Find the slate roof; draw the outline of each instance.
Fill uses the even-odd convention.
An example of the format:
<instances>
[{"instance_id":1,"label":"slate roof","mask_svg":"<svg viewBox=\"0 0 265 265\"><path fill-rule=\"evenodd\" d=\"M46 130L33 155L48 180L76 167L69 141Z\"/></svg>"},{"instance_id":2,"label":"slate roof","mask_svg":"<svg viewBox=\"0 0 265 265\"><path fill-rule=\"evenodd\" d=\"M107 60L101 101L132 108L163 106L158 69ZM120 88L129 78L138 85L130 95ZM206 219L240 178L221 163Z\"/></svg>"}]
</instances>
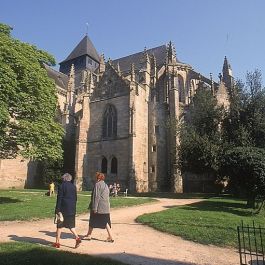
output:
<instances>
[{"instance_id":1,"label":"slate roof","mask_svg":"<svg viewBox=\"0 0 265 265\"><path fill-rule=\"evenodd\" d=\"M68 81L69 80L68 76L62 73L57 71L49 66L45 64L44 65L44 66L47 72L48 76L54 80L56 84L57 85L62 88L67 89Z\"/></svg>"},{"instance_id":2,"label":"slate roof","mask_svg":"<svg viewBox=\"0 0 265 265\"><path fill-rule=\"evenodd\" d=\"M98 62L100 62L100 57L97 52L93 44L87 35L86 35L73 50L67 58L63 61L60 63L74 59L83 55L87 55L93 59Z\"/></svg>"},{"instance_id":3,"label":"slate roof","mask_svg":"<svg viewBox=\"0 0 265 265\"><path fill-rule=\"evenodd\" d=\"M141 66L141 58L143 57L144 53L144 51L143 51L128 56L116 59L112 61L116 67L119 61L120 68L122 72L129 72L131 69L131 65L133 62L135 66L136 67L134 68L139 70ZM156 58L157 67L158 66L162 66L165 62L167 54L167 47L166 45L162 45L157 47L146 50L146 51L150 56L154 55ZM177 60L177 63L181 63L181 62Z\"/></svg>"}]
</instances>

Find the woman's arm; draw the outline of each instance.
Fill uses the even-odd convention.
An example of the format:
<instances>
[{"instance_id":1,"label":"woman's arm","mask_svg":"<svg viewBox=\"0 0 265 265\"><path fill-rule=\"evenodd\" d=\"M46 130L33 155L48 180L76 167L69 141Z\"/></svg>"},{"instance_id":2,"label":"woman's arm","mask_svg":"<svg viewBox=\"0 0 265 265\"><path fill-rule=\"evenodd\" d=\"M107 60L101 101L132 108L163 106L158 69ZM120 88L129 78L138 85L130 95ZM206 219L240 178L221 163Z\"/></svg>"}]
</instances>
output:
<instances>
[{"instance_id":1,"label":"woman's arm","mask_svg":"<svg viewBox=\"0 0 265 265\"><path fill-rule=\"evenodd\" d=\"M97 185L100 183L96 183L94 187L92 201L92 211L97 212L99 202L100 198L100 188L99 186L101 185Z\"/></svg>"},{"instance_id":2,"label":"woman's arm","mask_svg":"<svg viewBox=\"0 0 265 265\"><path fill-rule=\"evenodd\" d=\"M58 190L57 196L57 200L55 209L55 213L57 213L61 211L61 206L63 195L62 185L59 185Z\"/></svg>"}]
</instances>

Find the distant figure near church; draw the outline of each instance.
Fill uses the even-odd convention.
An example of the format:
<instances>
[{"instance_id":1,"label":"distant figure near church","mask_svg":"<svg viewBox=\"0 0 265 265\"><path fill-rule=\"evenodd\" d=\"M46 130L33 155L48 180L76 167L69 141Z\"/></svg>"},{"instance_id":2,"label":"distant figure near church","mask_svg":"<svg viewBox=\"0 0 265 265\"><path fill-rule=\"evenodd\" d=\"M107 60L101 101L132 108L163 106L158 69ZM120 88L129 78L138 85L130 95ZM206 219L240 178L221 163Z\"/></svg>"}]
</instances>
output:
<instances>
[{"instance_id":1,"label":"distant figure near church","mask_svg":"<svg viewBox=\"0 0 265 265\"><path fill-rule=\"evenodd\" d=\"M55 186L54 182L51 182L49 185L49 196L50 196L54 195L55 191Z\"/></svg>"}]
</instances>

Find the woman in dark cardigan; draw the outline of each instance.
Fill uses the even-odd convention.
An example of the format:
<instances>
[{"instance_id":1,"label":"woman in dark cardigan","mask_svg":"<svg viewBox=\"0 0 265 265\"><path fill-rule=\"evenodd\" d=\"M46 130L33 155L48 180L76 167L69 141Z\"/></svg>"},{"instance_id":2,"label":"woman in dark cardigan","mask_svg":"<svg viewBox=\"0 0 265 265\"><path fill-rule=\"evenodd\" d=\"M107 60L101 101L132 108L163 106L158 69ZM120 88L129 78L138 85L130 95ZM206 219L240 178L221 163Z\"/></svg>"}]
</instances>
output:
<instances>
[{"instance_id":1,"label":"woman in dark cardigan","mask_svg":"<svg viewBox=\"0 0 265 265\"><path fill-rule=\"evenodd\" d=\"M75 248L76 248L80 245L81 241L80 237L77 234L75 228L76 203L77 201L77 191L75 185L71 182L72 178L73 177L69 174L67 173L62 176L63 183L58 187L57 201L55 211L56 214L62 213L64 221L62 222L57 223L56 240L56 241L53 245L54 247L59 248L60 248L60 242L59 244L61 232L62 227L69 228L72 233L75 237L76 242L75 244Z\"/></svg>"},{"instance_id":2,"label":"woman in dark cardigan","mask_svg":"<svg viewBox=\"0 0 265 265\"><path fill-rule=\"evenodd\" d=\"M89 206L90 210L90 216L88 233L87 234L84 238L91 240L91 235L94 227L95 228L106 229L108 234L107 242L114 242L111 232L110 209L109 194L109 190L108 186L104 181L106 176L102 173L97 172L96 175L96 183L93 189L91 197L91 201Z\"/></svg>"}]
</instances>

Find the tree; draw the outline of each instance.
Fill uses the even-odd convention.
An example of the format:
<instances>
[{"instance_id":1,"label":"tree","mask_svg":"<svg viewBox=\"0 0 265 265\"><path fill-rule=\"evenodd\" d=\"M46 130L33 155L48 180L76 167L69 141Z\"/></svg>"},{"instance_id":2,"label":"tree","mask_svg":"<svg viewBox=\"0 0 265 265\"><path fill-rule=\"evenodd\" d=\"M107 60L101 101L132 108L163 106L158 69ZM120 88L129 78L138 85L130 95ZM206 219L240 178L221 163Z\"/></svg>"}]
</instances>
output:
<instances>
[{"instance_id":1,"label":"tree","mask_svg":"<svg viewBox=\"0 0 265 265\"><path fill-rule=\"evenodd\" d=\"M226 151L222 157L222 161L220 170L222 174L230 177L230 184L234 189L237 188L239 193L247 194L247 203L249 207L254 207L254 203L257 196L265 197L265 149L261 148L251 147L234 147Z\"/></svg>"},{"instance_id":2,"label":"tree","mask_svg":"<svg viewBox=\"0 0 265 265\"><path fill-rule=\"evenodd\" d=\"M232 93L231 98L230 110L227 114L224 120L223 126L224 138L226 142L233 146L253 146L263 148L265 148L265 90L262 86L261 74L259 70L255 70L254 72L248 72L246 78L246 85L240 81L238 81Z\"/></svg>"},{"instance_id":3,"label":"tree","mask_svg":"<svg viewBox=\"0 0 265 265\"><path fill-rule=\"evenodd\" d=\"M198 88L191 104L180 133L179 159L181 171L190 171L196 173L216 173L218 169L218 160L220 145L220 131L219 127L223 116L223 108L217 105L217 101L212 94L210 90L201 88Z\"/></svg>"},{"instance_id":4,"label":"tree","mask_svg":"<svg viewBox=\"0 0 265 265\"><path fill-rule=\"evenodd\" d=\"M220 163L220 174L230 178L230 183L229 185L231 190L242 195L246 195L248 199L248 205L253 207L257 196L264 196L265 184L264 178L265 170L265 162L264 158L265 152L265 91L262 87L262 80L260 70L256 70L253 72L248 72L246 76L246 84L238 81L231 95L230 109L225 118L223 124L223 154Z\"/></svg>"},{"instance_id":5,"label":"tree","mask_svg":"<svg viewBox=\"0 0 265 265\"><path fill-rule=\"evenodd\" d=\"M219 130L219 126L223 116L223 107L218 106L217 100L209 89L201 87L202 88L198 88L190 106L188 114L186 116L186 120L189 126L192 127L200 136L206 135L213 140L216 138L216 134Z\"/></svg>"},{"instance_id":6,"label":"tree","mask_svg":"<svg viewBox=\"0 0 265 265\"><path fill-rule=\"evenodd\" d=\"M12 38L10 34L11 30L9 26L0 23L0 158L8 158L17 156L19 154L26 158L41 160L48 159L56 160L62 158L62 150L61 145L64 132L62 127L54 119L57 105L56 88L54 82L48 78L46 70L42 67L43 63L50 65L54 65L54 58L46 52L42 51L31 45Z\"/></svg>"},{"instance_id":7,"label":"tree","mask_svg":"<svg viewBox=\"0 0 265 265\"><path fill-rule=\"evenodd\" d=\"M262 78L261 73L258 69L253 72L248 72L246 78L246 85L244 107L244 111L243 115L244 121L251 136L254 146L262 148L265 148L265 90L262 86Z\"/></svg>"}]
</instances>

